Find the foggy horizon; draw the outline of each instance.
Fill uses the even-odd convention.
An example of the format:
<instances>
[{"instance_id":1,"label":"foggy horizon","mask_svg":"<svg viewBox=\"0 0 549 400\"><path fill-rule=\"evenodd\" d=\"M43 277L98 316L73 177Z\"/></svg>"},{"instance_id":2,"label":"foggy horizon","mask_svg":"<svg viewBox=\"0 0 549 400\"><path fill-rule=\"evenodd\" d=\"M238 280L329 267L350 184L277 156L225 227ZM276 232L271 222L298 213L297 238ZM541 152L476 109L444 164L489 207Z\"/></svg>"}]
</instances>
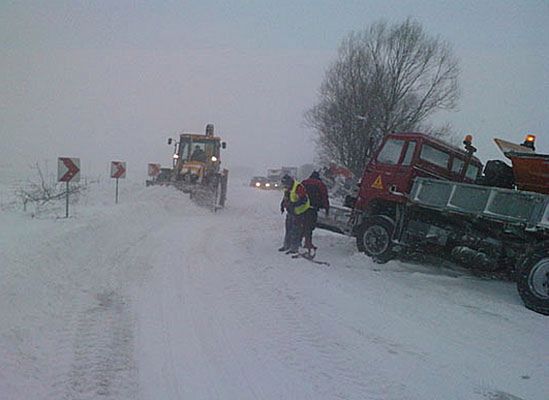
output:
<instances>
[{"instance_id":1,"label":"foggy horizon","mask_svg":"<svg viewBox=\"0 0 549 400\"><path fill-rule=\"evenodd\" d=\"M436 123L449 122L458 135L473 134L479 159L502 158L491 139L497 137L520 143L526 133L536 134L538 152L549 153L548 117L549 47L549 4L543 1L520 3L511 1L459 2L410 1L405 4L378 2L279 2L272 7L265 3L230 2L222 5L212 1L176 3L86 2L54 1L45 4L34 2L0 4L1 59L0 172L13 173L35 162L55 165L58 156L80 157L84 175L107 174L111 159L128 162L128 177L144 178L149 161L169 166L172 148L165 141L184 131L202 133L207 123L214 123L216 132L228 145L221 158L227 167L248 167L259 175L269 168L315 162L314 132L304 125L303 113L315 104L325 71L335 59L340 42L350 31L363 29L382 18L396 23L410 16L422 24L427 34L441 37L452 45L461 65L459 111L439 113L432 119Z\"/></svg>"}]
</instances>

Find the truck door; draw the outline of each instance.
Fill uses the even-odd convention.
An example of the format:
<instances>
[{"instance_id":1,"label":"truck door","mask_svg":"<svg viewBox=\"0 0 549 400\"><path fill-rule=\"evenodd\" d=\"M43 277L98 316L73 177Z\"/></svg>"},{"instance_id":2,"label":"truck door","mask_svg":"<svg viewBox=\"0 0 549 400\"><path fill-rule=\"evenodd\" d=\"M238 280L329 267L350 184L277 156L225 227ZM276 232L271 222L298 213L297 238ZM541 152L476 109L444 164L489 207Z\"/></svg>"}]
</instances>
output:
<instances>
[{"instance_id":1,"label":"truck door","mask_svg":"<svg viewBox=\"0 0 549 400\"><path fill-rule=\"evenodd\" d=\"M411 164L414 157L416 146L416 141L397 138L390 138L385 141L383 146L378 153L376 159L367 166L362 179L360 194L361 199L367 203L373 199L381 199L403 203L404 199L393 192L408 192L411 184L411 175L412 171Z\"/></svg>"}]
</instances>

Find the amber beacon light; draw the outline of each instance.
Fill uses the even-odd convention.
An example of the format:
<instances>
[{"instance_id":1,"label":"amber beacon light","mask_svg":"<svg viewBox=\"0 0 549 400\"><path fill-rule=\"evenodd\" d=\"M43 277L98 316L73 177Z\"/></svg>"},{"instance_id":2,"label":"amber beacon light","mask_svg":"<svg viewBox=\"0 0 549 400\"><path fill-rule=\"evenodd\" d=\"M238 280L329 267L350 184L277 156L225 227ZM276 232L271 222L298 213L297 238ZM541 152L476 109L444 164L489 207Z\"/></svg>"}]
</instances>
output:
<instances>
[{"instance_id":1,"label":"amber beacon light","mask_svg":"<svg viewBox=\"0 0 549 400\"><path fill-rule=\"evenodd\" d=\"M531 134L527 134L525 137L524 144L523 142L522 146L532 149L534 152L535 150L535 142L536 136Z\"/></svg>"},{"instance_id":2,"label":"amber beacon light","mask_svg":"<svg viewBox=\"0 0 549 400\"><path fill-rule=\"evenodd\" d=\"M472 144L473 139L472 135L469 134L465 136L463 143L467 152L471 154L473 154L477 150Z\"/></svg>"}]
</instances>

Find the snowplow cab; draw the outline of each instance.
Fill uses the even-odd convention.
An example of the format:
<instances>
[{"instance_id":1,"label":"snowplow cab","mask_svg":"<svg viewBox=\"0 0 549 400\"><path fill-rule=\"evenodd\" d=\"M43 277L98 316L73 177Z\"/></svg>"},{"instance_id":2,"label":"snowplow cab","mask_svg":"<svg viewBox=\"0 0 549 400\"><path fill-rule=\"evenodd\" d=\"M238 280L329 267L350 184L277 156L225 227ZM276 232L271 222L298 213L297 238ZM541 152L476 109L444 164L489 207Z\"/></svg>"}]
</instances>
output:
<instances>
[{"instance_id":1,"label":"snowplow cab","mask_svg":"<svg viewBox=\"0 0 549 400\"><path fill-rule=\"evenodd\" d=\"M174 160L175 181L185 181L189 183L206 183L210 177L220 172L221 159L220 155L221 149L226 147L226 143L221 141L221 138L213 135L213 125L209 124L206 127L206 134L204 135L189 133L180 134L179 141L176 145L176 150L173 156Z\"/></svg>"},{"instance_id":2,"label":"snowplow cab","mask_svg":"<svg viewBox=\"0 0 549 400\"><path fill-rule=\"evenodd\" d=\"M206 126L205 134L187 133L180 134L178 139L168 138L168 145L174 145L174 151L172 157L173 163L172 168L162 168L160 174L153 180L147 181L147 185L156 184L173 186L185 193L189 193L191 198L198 204L211 207L214 211L225 206L228 178L228 170L221 167L221 149L226 149L226 143L222 141L220 137L214 135L214 127L211 123Z\"/></svg>"}]
</instances>

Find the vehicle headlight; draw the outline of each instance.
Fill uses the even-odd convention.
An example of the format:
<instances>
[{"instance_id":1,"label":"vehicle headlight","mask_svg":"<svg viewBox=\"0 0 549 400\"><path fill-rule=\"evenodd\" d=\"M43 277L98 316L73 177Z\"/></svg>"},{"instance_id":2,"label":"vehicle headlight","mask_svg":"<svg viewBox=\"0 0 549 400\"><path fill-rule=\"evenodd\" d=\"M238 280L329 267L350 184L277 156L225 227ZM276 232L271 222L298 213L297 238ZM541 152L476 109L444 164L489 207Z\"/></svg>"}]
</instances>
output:
<instances>
[{"instance_id":1,"label":"vehicle headlight","mask_svg":"<svg viewBox=\"0 0 549 400\"><path fill-rule=\"evenodd\" d=\"M173 154L173 159L178 159L179 158L178 154Z\"/></svg>"},{"instance_id":2,"label":"vehicle headlight","mask_svg":"<svg viewBox=\"0 0 549 400\"><path fill-rule=\"evenodd\" d=\"M266 183L265 185L266 187L270 187L271 186L270 183Z\"/></svg>"},{"instance_id":3,"label":"vehicle headlight","mask_svg":"<svg viewBox=\"0 0 549 400\"><path fill-rule=\"evenodd\" d=\"M217 161L217 157L216 156L212 156L211 159L212 162L216 162Z\"/></svg>"},{"instance_id":4,"label":"vehicle headlight","mask_svg":"<svg viewBox=\"0 0 549 400\"><path fill-rule=\"evenodd\" d=\"M256 187L260 187L261 184L258 182L256 182L255 185Z\"/></svg>"}]
</instances>

